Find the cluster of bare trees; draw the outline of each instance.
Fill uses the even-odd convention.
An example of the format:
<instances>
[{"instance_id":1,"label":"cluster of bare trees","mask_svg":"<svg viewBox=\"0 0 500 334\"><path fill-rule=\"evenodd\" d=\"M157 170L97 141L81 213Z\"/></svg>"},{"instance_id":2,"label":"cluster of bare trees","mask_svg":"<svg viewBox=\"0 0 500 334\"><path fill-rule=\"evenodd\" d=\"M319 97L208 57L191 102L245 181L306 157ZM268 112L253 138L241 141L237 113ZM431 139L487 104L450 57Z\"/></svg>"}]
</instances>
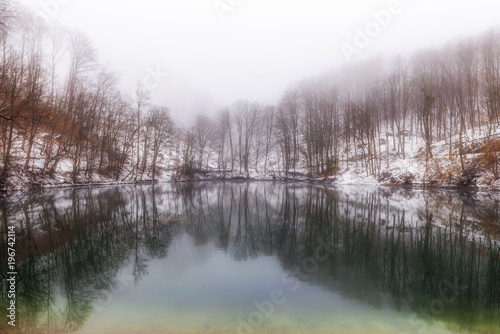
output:
<instances>
[{"instance_id":1,"label":"cluster of bare trees","mask_svg":"<svg viewBox=\"0 0 500 334\"><path fill-rule=\"evenodd\" d=\"M212 168L221 172L225 176L243 175L249 177L252 171L267 173L268 169L268 161L273 148L274 106L264 106L256 102L251 102L244 100L239 100L229 107L219 112L215 120L203 115L198 115L193 126L185 130L181 140L181 165L183 167L178 176L188 177L198 170Z\"/></svg>"},{"instance_id":2,"label":"cluster of bare trees","mask_svg":"<svg viewBox=\"0 0 500 334\"><path fill-rule=\"evenodd\" d=\"M175 164L178 178L188 178L201 170L216 170L226 176L244 176L282 172L287 176L306 171L311 176L330 176L343 167L354 166L366 171L367 175L380 176L394 158L407 158L409 149L423 142L426 161L433 158L433 144L446 139L450 154L459 159L462 171L466 169L465 155L471 150L463 144L470 141L470 135L489 138L500 124L500 30L492 30L476 38L461 40L443 47L418 52L409 57L378 59L337 70L294 84L286 90L277 106L265 106L258 103L241 100L219 112L216 117L198 116L194 125L186 129L176 129L167 109L152 104L147 90L139 85L132 99L119 91L116 77L98 64L91 41L81 33L42 25L26 12L13 10L6 1L0 0L0 125L1 151L0 180L5 181L14 167L29 173L51 174L65 166L74 181L93 178L96 174L115 179L156 179L165 166Z\"/></svg>"},{"instance_id":3,"label":"cluster of bare trees","mask_svg":"<svg viewBox=\"0 0 500 334\"><path fill-rule=\"evenodd\" d=\"M462 40L438 49L425 50L406 58L401 57L387 61L377 60L349 69L304 82L291 93L285 95L282 105L287 106L299 96L301 115L299 128L308 169L313 173L327 172L327 160L331 156L344 161L353 159L365 167L368 174L377 175L385 167L389 166L390 156L397 155L405 159L407 146L422 137L425 144L425 154L428 159L433 157L432 146L435 142L445 140L449 144L451 156L458 135L459 141L459 157L464 169L464 141L471 139L462 137L480 132L488 138L500 124L500 30L492 30L477 38Z\"/></svg>"},{"instance_id":4,"label":"cluster of bare trees","mask_svg":"<svg viewBox=\"0 0 500 334\"><path fill-rule=\"evenodd\" d=\"M23 11L11 12L0 9L2 19L2 33L0 37L1 62L0 67L0 96L1 178L4 182L13 168L21 168L28 173L52 173L61 167L61 161L69 161L70 171L73 182L83 178L92 178L95 173L117 180L127 178L139 180L145 177L155 179L159 173L158 162L171 144L173 136L173 124L168 109L150 104L148 91L139 85L135 98L128 97L119 91L116 77L97 63L94 48L86 35L59 27L50 28L36 21L30 14ZM39 145L37 152L37 163L34 158L34 146Z\"/></svg>"},{"instance_id":5,"label":"cluster of bare trees","mask_svg":"<svg viewBox=\"0 0 500 334\"><path fill-rule=\"evenodd\" d=\"M240 101L221 113L215 121L202 116L186 137L200 150L191 150L191 162L199 168L203 167L203 161L209 162L211 154L217 156L218 168L247 174L265 165L263 172L267 172L270 153L279 170L287 174L306 170L309 175L332 175L342 166L354 165L366 170L366 174L377 176L388 167L392 158L408 158L408 149L423 142L426 161L433 157L433 144L444 139L449 146L450 155L459 160L465 170L464 156L467 151L464 146L471 135L488 138L500 124L500 30L492 30L479 37L457 41L440 48L421 51L410 56L390 59L377 59L332 72L297 83L286 90L278 106L265 108L256 104Z\"/></svg>"}]
</instances>

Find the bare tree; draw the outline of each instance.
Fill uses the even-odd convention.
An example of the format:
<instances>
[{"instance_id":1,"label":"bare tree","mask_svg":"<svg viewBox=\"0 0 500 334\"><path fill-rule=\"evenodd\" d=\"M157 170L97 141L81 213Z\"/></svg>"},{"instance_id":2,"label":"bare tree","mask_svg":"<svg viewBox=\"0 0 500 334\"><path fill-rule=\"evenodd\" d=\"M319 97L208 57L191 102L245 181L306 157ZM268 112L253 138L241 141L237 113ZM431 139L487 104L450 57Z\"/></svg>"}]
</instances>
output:
<instances>
[{"instance_id":1,"label":"bare tree","mask_svg":"<svg viewBox=\"0 0 500 334\"><path fill-rule=\"evenodd\" d=\"M135 94L135 104L136 132L136 162L134 167L133 165L133 170L135 170L135 180L138 180L139 176L140 169L141 163L141 133L143 126L143 115L148 107L150 102L150 93L143 85L139 83L136 89ZM146 140L144 144L147 144Z\"/></svg>"},{"instance_id":2,"label":"bare tree","mask_svg":"<svg viewBox=\"0 0 500 334\"><path fill-rule=\"evenodd\" d=\"M160 153L165 147L173 137L173 122L170 116L169 110L164 107L153 107L150 115L151 119L151 123L153 128L152 141L152 153L153 155L151 165L152 172L151 172L153 181L156 180L157 174L157 164Z\"/></svg>"},{"instance_id":3,"label":"bare tree","mask_svg":"<svg viewBox=\"0 0 500 334\"><path fill-rule=\"evenodd\" d=\"M206 161L206 168L208 164L210 158L211 148L211 141L213 140L215 132L215 126L212 120L208 117L204 115L197 115L194 127L194 130L197 138L198 156L198 168L202 170L204 161ZM205 151L207 151L206 154L206 160L205 159Z\"/></svg>"}]
</instances>

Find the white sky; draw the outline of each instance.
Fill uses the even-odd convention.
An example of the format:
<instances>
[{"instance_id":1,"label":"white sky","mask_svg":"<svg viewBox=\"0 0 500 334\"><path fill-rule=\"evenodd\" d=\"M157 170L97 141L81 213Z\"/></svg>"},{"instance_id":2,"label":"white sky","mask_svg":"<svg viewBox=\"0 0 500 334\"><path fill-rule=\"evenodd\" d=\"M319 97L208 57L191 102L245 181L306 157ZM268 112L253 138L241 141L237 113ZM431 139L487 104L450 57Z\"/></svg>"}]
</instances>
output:
<instances>
[{"instance_id":1,"label":"white sky","mask_svg":"<svg viewBox=\"0 0 500 334\"><path fill-rule=\"evenodd\" d=\"M19 2L64 24L86 32L94 43L101 61L110 69L119 73L124 89L132 90L139 80L146 76L148 69L160 68L170 73L153 93L154 101L170 108L177 114L207 112L241 98L267 103L276 103L287 86L299 80L347 64L340 48L341 43L353 44L356 27L363 28L374 19L370 12L386 9L392 0L287 0L218 0L222 3L235 3L233 10L226 12L222 21L214 7L215 0L19 0ZM428 46L440 45L459 37L475 35L500 24L500 4L498 0L400 0L401 12L391 18L391 22L353 59L369 58L379 54L400 54Z\"/></svg>"}]
</instances>

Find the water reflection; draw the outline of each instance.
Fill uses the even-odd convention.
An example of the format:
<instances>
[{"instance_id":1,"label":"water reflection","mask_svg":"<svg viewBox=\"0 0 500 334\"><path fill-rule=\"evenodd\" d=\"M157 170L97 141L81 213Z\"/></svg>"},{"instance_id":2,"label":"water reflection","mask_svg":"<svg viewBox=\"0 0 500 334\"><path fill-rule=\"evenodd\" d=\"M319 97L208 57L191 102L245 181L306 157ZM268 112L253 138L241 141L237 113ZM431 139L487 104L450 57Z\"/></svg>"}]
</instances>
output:
<instances>
[{"instance_id":1,"label":"water reflection","mask_svg":"<svg viewBox=\"0 0 500 334\"><path fill-rule=\"evenodd\" d=\"M368 188L350 187L335 189L306 185L263 183L206 183L48 191L23 200L1 202L2 238L0 245L1 273L7 273L7 252L6 227L11 223L17 225L18 298L17 333L67 333L82 329L125 284L123 270L130 269L131 284L137 284L147 276L152 261L167 258L173 242L187 235L192 239L195 247L210 245L242 264L266 256L275 256L290 280L314 285L377 309L385 308L417 315L408 319L403 330L414 333L424 330L433 322L445 323L450 330L476 333L497 333L500 329L500 216L498 200L486 194L439 190L415 190L396 188ZM5 281L1 293L3 311L7 308ZM0 331L8 333L11 328L2 320ZM235 305L224 305L228 309Z\"/></svg>"}]
</instances>

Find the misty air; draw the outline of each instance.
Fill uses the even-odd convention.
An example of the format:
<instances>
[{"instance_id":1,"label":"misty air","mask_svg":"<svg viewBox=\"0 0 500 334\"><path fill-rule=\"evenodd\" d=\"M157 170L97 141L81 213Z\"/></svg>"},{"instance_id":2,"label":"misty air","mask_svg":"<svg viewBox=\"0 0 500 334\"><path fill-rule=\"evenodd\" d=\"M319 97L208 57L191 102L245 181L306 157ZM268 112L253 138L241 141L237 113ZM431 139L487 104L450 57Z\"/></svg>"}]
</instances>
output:
<instances>
[{"instance_id":1,"label":"misty air","mask_svg":"<svg viewBox=\"0 0 500 334\"><path fill-rule=\"evenodd\" d=\"M67 334L218 334L309 333L313 334L500 333L500 4L492 0L355 0L351 1L179 0L154 1L0 0L0 333Z\"/></svg>"}]
</instances>

